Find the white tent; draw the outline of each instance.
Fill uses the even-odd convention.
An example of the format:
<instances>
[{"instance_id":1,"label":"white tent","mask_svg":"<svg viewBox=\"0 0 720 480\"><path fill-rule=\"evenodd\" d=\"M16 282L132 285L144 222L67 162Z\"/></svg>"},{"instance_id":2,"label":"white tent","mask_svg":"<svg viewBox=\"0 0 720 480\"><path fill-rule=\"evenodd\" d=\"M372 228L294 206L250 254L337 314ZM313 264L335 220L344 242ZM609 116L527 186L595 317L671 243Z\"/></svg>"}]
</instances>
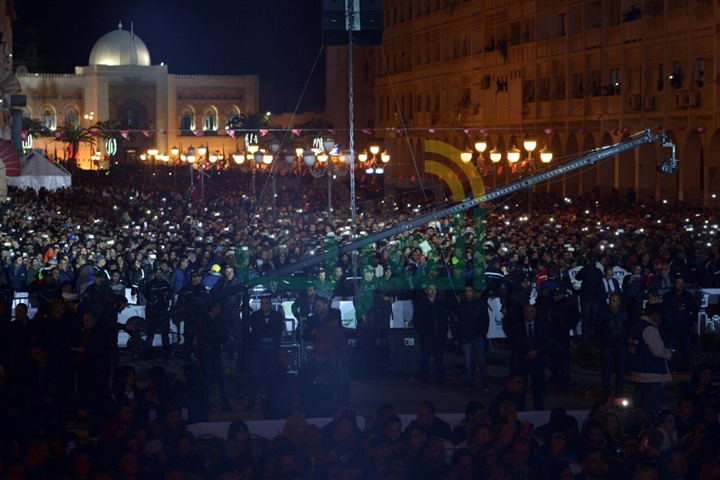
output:
<instances>
[{"instance_id":1,"label":"white tent","mask_svg":"<svg viewBox=\"0 0 720 480\"><path fill-rule=\"evenodd\" d=\"M67 188L71 186L71 176L69 172L63 168L53 163L50 159L45 156L44 152L37 150L33 150L26 156L26 161L22 164L20 177L10 177L6 180L8 185L26 189L31 188L37 191L44 187L48 190L55 190L61 188Z\"/></svg>"}]
</instances>

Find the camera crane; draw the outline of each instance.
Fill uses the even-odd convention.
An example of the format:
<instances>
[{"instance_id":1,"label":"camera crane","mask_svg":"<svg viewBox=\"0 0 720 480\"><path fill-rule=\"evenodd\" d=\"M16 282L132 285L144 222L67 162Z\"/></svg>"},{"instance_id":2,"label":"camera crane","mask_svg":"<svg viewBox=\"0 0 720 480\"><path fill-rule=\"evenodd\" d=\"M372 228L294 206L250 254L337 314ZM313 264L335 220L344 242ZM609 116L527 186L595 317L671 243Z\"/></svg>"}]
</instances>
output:
<instances>
[{"instance_id":1,"label":"camera crane","mask_svg":"<svg viewBox=\"0 0 720 480\"><path fill-rule=\"evenodd\" d=\"M286 266L277 269L268 274L249 280L249 282L228 288L201 301L203 303L217 300L234 295L243 294L242 313L244 319L249 318L249 289L272 280L291 276L293 273L311 268L323 262L327 254L342 255L356 251L366 246L423 225L470 209L512 193L521 191L543 182L580 168L593 165L601 161L648 143L660 141L663 148L671 148L670 157L664 157L657 167L658 173L671 174L677 170L676 146L667 137L663 131L657 134L650 129L646 129L626 139L612 145L601 147L557 167L528 176L492 190L479 197L468 199L450 206L423 215L381 231L354 240L349 243L336 246L330 251L324 251ZM249 335L249 322L241 321L242 338L246 341ZM177 308L168 312L169 317L180 312ZM242 351L247 352L245 347Z\"/></svg>"},{"instance_id":2,"label":"camera crane","mask_svg":"<svg viewBox=\"0 0 720 480\"><path fill-rule=\"evenodd\" d=\"M408 221L333 248L333 254L341 255L346 254L387 238L429 223L478 206L484 203L495 200L509 194L524 190L540 183L586 166L590 166L596 163L645 144L660 141L661 146L672 150L670 157L665 157L657 168L660 173L671 174L678 169L675 146L664 133L654 134L649 128L617 143L596 149L587 154L552 169L531 175L490 191L481 196L468 199L445 208L416 217ZM257 286L270 279L279 278L321 264L328 252L323 252L278 269L266 275L250 280L251 286Z\"/></svg>"}]
</instances>

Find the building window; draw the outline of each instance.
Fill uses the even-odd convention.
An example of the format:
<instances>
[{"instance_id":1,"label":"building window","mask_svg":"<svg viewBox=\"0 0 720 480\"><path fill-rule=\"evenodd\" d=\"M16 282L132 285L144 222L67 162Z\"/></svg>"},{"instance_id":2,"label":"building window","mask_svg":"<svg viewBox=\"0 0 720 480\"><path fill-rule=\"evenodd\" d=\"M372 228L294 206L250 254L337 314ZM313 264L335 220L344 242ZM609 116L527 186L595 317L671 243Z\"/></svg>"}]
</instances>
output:
<instances>
[{"instance_id":1,"label":"building window","mask_svg":"<svg viewBox=\"0 0 720 480\"><path fill-rule=\"evenodd\" d=\"M217 120L217 112L213 108L209 108L205 110L203 117L203 131L216 131L218 123Z\"/></svg>"},{"instance_id":2,"label":"building window","mask_svg":"<svg viewBox=\"0 0 720 480\"><path fill-rule=\"evenodd\" d=\"M70 107L66 109L64 116L65 124L66 126L75 125L79 125L79 115L77 109Z\"/></svg>"},{"instance_id":3,"label":"building window","mask_svg":"<svg viewBox=\"0 0 720 480\"><path fill-rule=\"evenodd\" d=\"M704 59L698 57L695 61L695 65L693 75L694 73L694 83L698 88L702 88L704 85Z\"/></svg>"},{"instance_id":4,"label":"building window","mask_svg":"<svg viewBox=\"0 0 720 480\"><path fill-rule=\"evenodd\" d=\"M235 117L239 115L239 112L237 108L233 107L232 107L226 111L225 116L225 125L227 126L231 120Z\"/></svg>"},{"instance_id":5,"label":"building window","mask_svg":"<svg viewBox=\"0 0 720 480\"><path fill-rule=\"evenodd\" d=\"M181 111L180 129L187 131L195 129L195 118L194 113L191 108L186 108Z\"/></svg>"},{"instance_id":6,"label":"building window","mask_svg":"<svg viewBox=\"0 0 720 480\"><path fill-rule=\"evenodd\" d=\"M124 110L122 117L122 120L125 126L129 128L139 128L139 114L137 109L131 107Z\"/></svg>"},{"instance_id":7,"label":"building window","mask_svg":"<svg viewBox=\"0 0 720 480\"><path fill-rule=\"evenodd\" d=\"M57 125L56 122L56 116L54 110L51 108L47 107L42 110L42 122L47 128L51 130L55 130Z\"/></svg>"},{"instance_id":8,"label":"building window","mask_svg":"<svg viewBox=\"0 0 720 480\"><path fill-rule=\"evenodd\" d=\"M26 107L22 107L24 108L21 108L22 116L23 119L31 119L31 114L30 110Z\"/></svg>"}]
</instances>

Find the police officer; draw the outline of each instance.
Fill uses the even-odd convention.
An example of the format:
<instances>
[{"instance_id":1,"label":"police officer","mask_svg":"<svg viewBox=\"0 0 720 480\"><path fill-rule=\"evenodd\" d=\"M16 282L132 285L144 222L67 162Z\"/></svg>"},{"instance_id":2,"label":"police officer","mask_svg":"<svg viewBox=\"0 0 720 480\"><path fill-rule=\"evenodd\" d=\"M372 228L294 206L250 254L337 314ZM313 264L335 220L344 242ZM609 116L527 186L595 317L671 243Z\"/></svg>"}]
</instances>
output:
<instances>
[{"instance_id":1,"label":"police officer","mask_svg":"<svg viewBox=\"0 0 720 480\"><path fill-rule=\"evenodd\" d=\"M147 300L146 308L147 336L146 340L147 344L146 354L146 358L150 358L152 354L152 349L154 337L156 333L160 333L165 358L170 358L171 354L171 347L169 337L169 318L167 314L172 296L172 291L168 282L163 279L163 271L158 265L154 271L154 278L146 283L144 289L144 295Z\"/></svg>"}]
</instances>

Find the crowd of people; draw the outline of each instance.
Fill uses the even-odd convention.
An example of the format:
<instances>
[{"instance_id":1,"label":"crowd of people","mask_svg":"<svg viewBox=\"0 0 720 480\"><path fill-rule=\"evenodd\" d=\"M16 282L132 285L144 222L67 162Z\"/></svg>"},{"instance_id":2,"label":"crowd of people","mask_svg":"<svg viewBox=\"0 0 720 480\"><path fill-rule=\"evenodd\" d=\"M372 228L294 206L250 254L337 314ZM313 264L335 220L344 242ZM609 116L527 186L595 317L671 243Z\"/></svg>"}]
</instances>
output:
<instances>
[{"instance_id":1,"label":"crowd of people","mask_svg":"<svg viewBox=\"0 0 720 480\"><path fill-rule=\"evenodd\" d=\"M490 388L485 361L488 298L502 298L503 326L511 352L510 371L521 380L515 407L524 410L526 387L531 380L534 409L544 409L545 368L562 387L570 386L570 335L601 345L603 402L623 395L627 340L647 340L650 330L632 330L649 321L659 333L648 346L654 355L658 341L678 354L661 353L669 371L691 370L693 322L700 304L686 286L709 288L720 286L720 254L715 240L719 222L716 210L675 203L638 203L631 194L621 197L534 195L531 206L514 196L395 235L361 249L357 273L350 255L332 255L332 247L401 223L431 208L443 208L421 192L359 199L358 223L325 211L326 192L280 189L275 211L238 192L251 191L242 178L212 177L205 204L190 200L166 184L143 185L141 178L81 173L72 189L47 192L10 190L8 201L0 205L0 251L4 265L0 279L0 347L2 414L16 429L7 429L3 444L5 459L17 461L42 437L65 435L66 420L86 409L92 437L101 434L115 413L141 420L147 437L154 422L185 408L187 420L202 421L210 413L208 387L217 383L221 410L232 411L222 356L236 354L239 368L251 373L245 389L249 409L260 403L265 418L285 418L300 409L313 416L348 403L350 383L346 331L331 299L355 296L357 332L387 330L396 299L412 300L415 306L412 324L420 339L420 382L428 384L432 370L438 387L447 381L443 362L449 332L464 354L466 388L475 389L475 370L479 366L480 390ZM145 333L139 355L150 359L155 335L160 334L164 356L173 356L170 323L182 325L182 350L188 362L172 396L153 380L148 391L114 390L131 376L119 365L118 332ZM288 380L288 352L280 347L286 325L267 295L242 329L239 286L263 275L276 296L294 298L299 340L315 348L293 381ZM297 272L275 279L271 273L328 249L318 272ZM117 321L129 300L145 306L146 318L142 326ZM636 406L653 417L661 407L646 396ZM12 307L15 294L27 292L27 301ZM700 408L695 414L705 423L711 414ZM169 459L178 446L172 442L165 447ZM509 439L526 436L507 427ZM643 312L645 303L662 306ZM475 466L486 461L472 453ZM348 278L361 276L356 286Z\"/></svg>"},{"instance_id":2,"label":"crowd of people","mask_svg":"<svg viewBox=\"0 0 720 480\"><path fill-rule=\"evenodd\" d=\"M121 479L225 479L338 480L342 479L505 480L523 479L552 480L579 480L715 479L719 473L718 446L720 427L717 415L718 391L711 383L712 369L702 364L694 370L692 380L676 405L652 415L642 407L627 409L610 401L600 401L580 420L558 406L552 409L547 423L535 425L519 417L524 380L521 374L509 373L503 387L486 406L475 399L464 405L464 418L452 424L442 418L431 401L418 402L414 420L398 417L392 404L378 404L375 417L359 429L357 413L345 402L334 404L330 423L316 423L300 411L287 415L281 433L271 439L253 432L253 425L234 419L223 436L192 434L192 425L204 408L202 376L196 364L182 365L174 382L161 366L150 367L145 387L138 384L133 366L121 365L115 372L112 387L104 401L107 415L95 437L88 439L53 425L50 403L43 409L12 400L4 375L0 375L3 451L0 473L3 479Z\"/></svg>"}]
</instances>

